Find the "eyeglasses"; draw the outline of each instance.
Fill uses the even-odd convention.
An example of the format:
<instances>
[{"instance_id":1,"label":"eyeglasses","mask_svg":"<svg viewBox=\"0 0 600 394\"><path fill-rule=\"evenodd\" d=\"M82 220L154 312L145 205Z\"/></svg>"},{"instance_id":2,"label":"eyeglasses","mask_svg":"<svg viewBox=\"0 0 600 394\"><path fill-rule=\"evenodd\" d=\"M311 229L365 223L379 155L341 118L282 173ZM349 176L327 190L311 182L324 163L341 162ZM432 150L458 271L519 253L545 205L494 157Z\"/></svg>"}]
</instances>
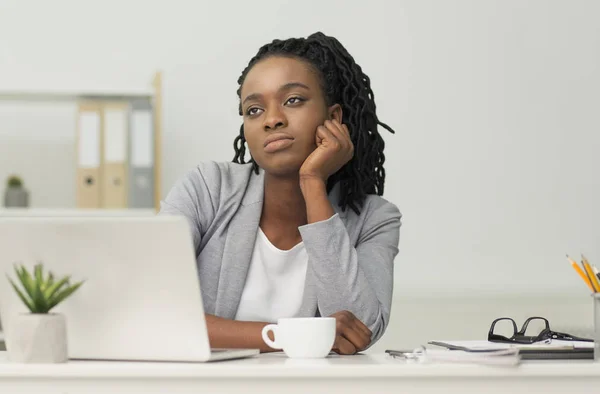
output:
<instances>
[{"instance_id":1,"label":"eyeglasses","mask_svg":"<svg viewBox=\"0 0 600 394\"><path fill-rule=\"evenodd\" d=\"M512 342L516 343L529 344L542 341L554 339L572 341L582 341L591 342L594 340L574 336L569 334L553 331L550 328L548 320L542 317L531 317L526 320L520 330L517 330L517 326L513 318L503 317L494 320L491 325L488 335L488 340L492 342ZM495 332L496 324L502 321L508 321L512 323L513 335L509 337L496 333ZM527 331L529 324L533 321L540 321L544 323L545 327L536 335L527 335Z\"/></svg>"}]
</instances>

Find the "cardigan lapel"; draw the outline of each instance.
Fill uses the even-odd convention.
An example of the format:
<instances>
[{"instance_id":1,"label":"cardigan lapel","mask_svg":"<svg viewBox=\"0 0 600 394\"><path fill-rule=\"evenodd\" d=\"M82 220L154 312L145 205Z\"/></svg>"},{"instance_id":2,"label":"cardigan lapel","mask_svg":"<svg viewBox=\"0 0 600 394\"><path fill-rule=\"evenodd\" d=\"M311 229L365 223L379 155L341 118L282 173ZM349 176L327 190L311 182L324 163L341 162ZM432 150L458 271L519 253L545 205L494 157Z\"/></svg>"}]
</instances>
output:
<instances>
[{"instance_id":1,"label":"cardigan lapel","mask_svg":"<svg viewBox=\"0 0 600 394\"><path fill-rule=\"evenodd\" d=\"M241 204L228 225L227 236L224 248L215 306L215 315L230 319L234 318L238 308L252 256L261 216L264 191L264 177L261 169L259 175L251 174L247 189Z\"/></svg>"}]
</instances>

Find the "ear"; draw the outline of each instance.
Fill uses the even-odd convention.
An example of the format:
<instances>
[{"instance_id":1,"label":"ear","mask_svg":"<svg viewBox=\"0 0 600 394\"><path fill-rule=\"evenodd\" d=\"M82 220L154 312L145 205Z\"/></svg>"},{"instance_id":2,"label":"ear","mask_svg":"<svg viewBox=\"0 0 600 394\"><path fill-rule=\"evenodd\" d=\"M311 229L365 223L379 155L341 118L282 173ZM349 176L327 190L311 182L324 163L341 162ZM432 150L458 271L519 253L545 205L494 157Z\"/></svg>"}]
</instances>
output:
<instances>
[{"instance_id":1,"label":"ear","mask_svg":"<svg viewBox=\"0 0 600 394\"><path fill-rule=\"evenodd\" d=\"M342 123L342 109L341 105L337 104L334 104L328 108L328 119L332 120L336 120L340 123Z\"/></svg>"}]
</instances>

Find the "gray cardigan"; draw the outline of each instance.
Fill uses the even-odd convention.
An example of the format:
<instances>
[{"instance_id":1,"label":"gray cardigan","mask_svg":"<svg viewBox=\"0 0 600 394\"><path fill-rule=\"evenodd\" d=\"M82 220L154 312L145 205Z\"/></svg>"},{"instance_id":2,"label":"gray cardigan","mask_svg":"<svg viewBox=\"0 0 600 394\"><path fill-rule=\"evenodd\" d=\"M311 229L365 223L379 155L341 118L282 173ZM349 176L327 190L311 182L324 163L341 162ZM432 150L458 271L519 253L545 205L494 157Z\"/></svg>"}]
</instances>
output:
<instances>
[{"instance_id":1,"label":"gray cardigan","mask_svg":"<svg viewBox=\"0 0 600 394\"><path fill-rule=\"evenodd\" d=\"M339 190L335 187L329 197L336 214L327 220L298 227L309 258L302 306L300 310L302 316L326 316L347 309L368 326L372 332L372 344L382 336L389 321L393 287L393 263L398 251L401 214L395 205L378 196L369 194L359 216L349 209L343 213L337 204ZM258 229L263 204L264 174L262 170L256 175L249 164L203 162L178 181L161 204L160 214L183 215L189 220L195 248L202 296L206 313L233 319L236 313L244 286Z\"/></svg>"}]
</instances>

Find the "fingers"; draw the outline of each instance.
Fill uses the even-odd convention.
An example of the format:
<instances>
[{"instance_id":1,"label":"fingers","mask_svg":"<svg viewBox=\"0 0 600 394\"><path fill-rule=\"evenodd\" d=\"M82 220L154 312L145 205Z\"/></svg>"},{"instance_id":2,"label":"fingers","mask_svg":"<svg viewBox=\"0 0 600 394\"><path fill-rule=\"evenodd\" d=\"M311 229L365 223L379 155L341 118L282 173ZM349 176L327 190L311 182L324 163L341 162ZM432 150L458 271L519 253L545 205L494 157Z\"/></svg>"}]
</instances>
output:
<instances>
[{"instance_id":1,"label":"fingers","mask_svg":"<svg viewBox=\"0 0 600 394\"><path fill-rule=\"evenodd\" d=\"M315 141L317 146L321 145L325 139L329 137L330 134L325 126L321 125L317 127L317 130L315 136Z\"/></svg>"},{"instance_id":2,"label":"fingers","mask_svg":"<svg viewBox=\"0 0 600 394\"><path fill-rule=\"evenodd\" d=\"M326 120L325 125L332 133L337 138L340 143L342 148L349 153L350 157L352 156L354 151L354 147L350 137L348 129L346 125L340 123L336 120Z\"/></svg>"},{"instance_id":3,"label":"fingers","mask_svg":"<svg viewBox=\"0 0 600 394\"><path fill-rule=\"evenodd\" d=\"M348 355L352 355L356 353L357 351L356 347L349 341L345 338L342 336L338 335L333 346L332 350L339 354Z\"/></svg>"},{"instance_id":4,"label":"fingers","mask_svg":"<svg viewBox=\"0 0 600 394\"><path fill-rule=\"evenodd\" d=\"M334 119L330 121L343 135L349 139L350 138L349 133L349 131L346 125L339 122L335 119Z\"/></svg>"},{"instance_id":5,"label":"fingers","mask_svg":"<svg viewBox=\"0 0 600 394\"><path fill-rule=\"evenodd\" d=\"M326 120L324 124L332 133L340 143L344 149L348 149L352 144L348 134L344 130L341 124L336 120L330 121L332 120Z\"/></svg>"},{"instance_id":6,"label":"fingers","mask_svg":"<svg viewBox=\"0 0 600 394\"><path fill-rule=\"evenodd\" d=\"M372 333L366 325L361 321L355 317L355 319L354 321L358 329L362 331L364 334L370 338L371 338Z\"/></svg>"},{"instance_id":7,"label":"fingers","mask_svg":"<svg viewBox=\"0 0 600 394\"><path fill-rule=\"evenodd\" d=\"M337 333L345 338L353 344L356 349L363 350L371 343L371 331L358 319L349 311L342 311L335 314L337 322Z\"/></svg>"},{"instance_id":8,"label":"fingers","mask_svg":"<svg viewBox=\"0 0 600 394\"><path fill-rule=\"evenodd\" d=\"M324 143L339 151L343 151L347 152L348 159L352 157L354 153L354 147L350 137L348 129L346 125L341 124L336 120L326 120L323 125L317 126L317 132L315 136L316 140L316 145L318 146Z\"/></svg>"},{"instance_id":9,"label":"fingers","mask_svg":"<svg viewBox=\"0 0 600 394\"><path fill-rule=\"evenodd\" d=\"M348 127L347 128L346 124L341 124L341 126L344 132L348 137L349 139L350 137L350 135Z\"/></svg>"},{"instance_id":10,"label":"fingers","mask_svg":"<svg viewBox=\"0 0 600 394\"><path fill-rule=\"evenodd\" d=\"M346 326L340 334L346 339L351 342L354 347L359 351L366 349L370 342L370 337L366 335L360 330L355 327L350 326Z\"/></svg>"},{"instance_id":11,"label":"fingers","mask_svg":"<svg viewBox=\"0 0 600 394\"><path fill-rule=\"evenodd\" d=\"M339 139L332 131L332 130L325 125L321 125L317 127L316 140L318 146L322 144L326 144L326 146L330 146L335 149L339 150L343 148L343 144Z\"/></svg>"},{"instance_id":12,"label":"fingers","mask_svg":"<svg viewBox=\"0 0 600 394\"><path fill-rule=\"evenodd\" d=\"M325 123L329 122L336 133L339 137L350 144L352 144L352 142L350 138L349 131L346 125L341 123L334 119L335 120L327 121ZM339 131L339 133L336 132Z\"/></svg>"},{"instance_id":13,"label":"fingers","mask_svg":"<svg viewBox=\"0 0 600 394\"><path fill-rule=\"evenodd\" d=\"M348 325L354 326L363 333L370 338L372 334L371 330L359 319L350 311L344 310L334 314L338 320Z\"/></svg>"}]
</instances>

